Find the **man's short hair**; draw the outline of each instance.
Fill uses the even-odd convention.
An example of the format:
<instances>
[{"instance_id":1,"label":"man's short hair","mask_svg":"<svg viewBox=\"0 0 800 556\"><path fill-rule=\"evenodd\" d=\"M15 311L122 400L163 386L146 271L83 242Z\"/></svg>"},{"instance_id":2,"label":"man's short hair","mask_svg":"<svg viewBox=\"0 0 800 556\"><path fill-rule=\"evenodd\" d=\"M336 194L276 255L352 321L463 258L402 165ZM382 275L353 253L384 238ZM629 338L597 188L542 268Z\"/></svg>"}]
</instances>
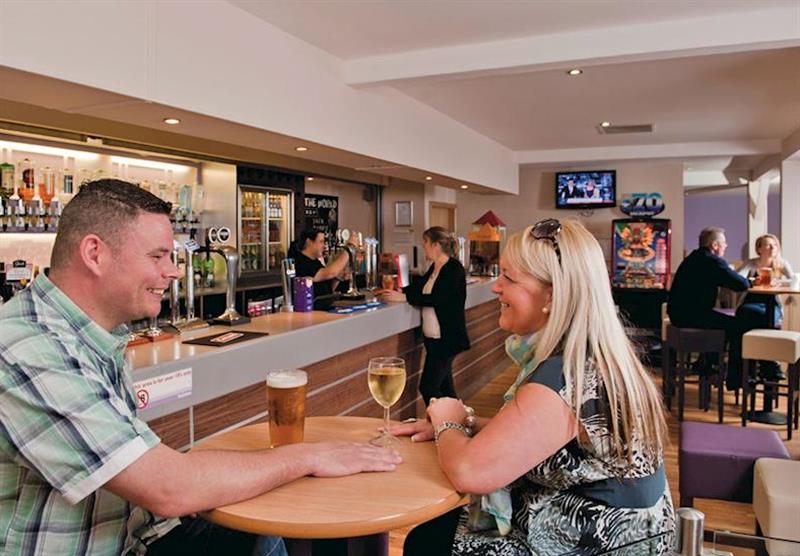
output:
<instances>
[{"instance_id":1,"label":"man's short hair","mask_svg":"<svg viewBox=\"0 0 800 556\"><path fill-rule=\"evenodd\" d=\"M135 220L141 213L148 213L169 215L171 211L171 204L132 183L115 179L103 179L86 183L65 207L61 216L51 258L51 267L55 269L65 266L74 254L83 238L90 234L95 234L115 250L120 243L121 235L129 224Z\"/></svg>"},{"instance_id":2,"label":"man's short hair","mask_svg":"<svg viewBox=\"0 0 800 556\"><path fill-rule=\"evenodd\" d=\"M721 240L725 233L725 229L718 227L707 227L700 232L699 239L699 247L703 247L710 248L713 242Z\"/></svg>"}]
</instances>

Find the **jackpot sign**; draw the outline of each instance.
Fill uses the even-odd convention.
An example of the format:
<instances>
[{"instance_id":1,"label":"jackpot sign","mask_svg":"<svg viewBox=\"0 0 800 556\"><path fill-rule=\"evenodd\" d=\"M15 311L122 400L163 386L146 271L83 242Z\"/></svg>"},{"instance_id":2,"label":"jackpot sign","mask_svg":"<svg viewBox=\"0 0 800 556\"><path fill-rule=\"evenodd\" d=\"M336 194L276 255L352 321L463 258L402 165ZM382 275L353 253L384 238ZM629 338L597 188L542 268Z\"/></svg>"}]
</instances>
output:
<instances>
[{"instance_id":1,"label":"jackpot sign","mask_svg":"<svg viewBox=\"0 0 800 556\"><path fill-rule=\"evenodd\" d=\"M664 202L660 193L655 192L653 193L633 193L623 198L619 209L624 213L632 217L641 217L654 216L660 214L665 208Z\"/></svg>"}]
</instances>

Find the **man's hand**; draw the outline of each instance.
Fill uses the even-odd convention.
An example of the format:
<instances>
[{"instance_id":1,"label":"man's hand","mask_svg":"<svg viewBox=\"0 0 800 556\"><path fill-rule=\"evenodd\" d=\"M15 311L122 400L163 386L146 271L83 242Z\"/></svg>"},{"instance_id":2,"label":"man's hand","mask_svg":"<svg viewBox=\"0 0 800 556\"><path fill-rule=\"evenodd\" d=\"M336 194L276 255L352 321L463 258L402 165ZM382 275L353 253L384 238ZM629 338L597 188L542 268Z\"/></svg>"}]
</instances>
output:
<instances>
[{"instance_id":1,"label":"man's hand","mask_svg":"<svg viewBox=\"0 0 800 556\"><path fill-rule=\"evenodd\" d=\"M419 442L430 441L434 439L434 430L433 425L428 421L424 419L411 422L398 424L390 426L389 432L394 435L399 436L410 436L413 442Z\"/></svg>"},{"instance_id":2,"label":"man's hand","mask_svg":"<svg viewBox=\"0 0 800 556\"><path fill-rule=\"evenodd\" d=\"M368 444L336 442L311 444L307 446L314 448L312 474L317 477L333 477L344 476L364 472L393 471L403 461L398 452L393 449L373 446Z\"/></svg>"}]
</instances>

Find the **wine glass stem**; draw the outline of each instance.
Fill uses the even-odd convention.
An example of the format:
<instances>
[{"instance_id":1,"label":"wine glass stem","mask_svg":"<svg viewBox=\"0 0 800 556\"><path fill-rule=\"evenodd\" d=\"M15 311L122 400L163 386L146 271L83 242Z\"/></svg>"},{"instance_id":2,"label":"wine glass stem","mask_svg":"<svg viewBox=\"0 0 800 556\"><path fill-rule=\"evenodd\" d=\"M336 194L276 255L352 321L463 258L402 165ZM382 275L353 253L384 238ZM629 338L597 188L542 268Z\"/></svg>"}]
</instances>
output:
<instances>
[{"instance_id":1,"label":"wine glass stem","mask_svg":"<svg viewBox=\"0 0 800 556\"><path fill-rule=\"evenodd\" d=\"M384 407L384 425L385 433L383 433L387 436L391 436L391 435L389 431L390 421L390 407Z\"/></svg>"}]
</instances>

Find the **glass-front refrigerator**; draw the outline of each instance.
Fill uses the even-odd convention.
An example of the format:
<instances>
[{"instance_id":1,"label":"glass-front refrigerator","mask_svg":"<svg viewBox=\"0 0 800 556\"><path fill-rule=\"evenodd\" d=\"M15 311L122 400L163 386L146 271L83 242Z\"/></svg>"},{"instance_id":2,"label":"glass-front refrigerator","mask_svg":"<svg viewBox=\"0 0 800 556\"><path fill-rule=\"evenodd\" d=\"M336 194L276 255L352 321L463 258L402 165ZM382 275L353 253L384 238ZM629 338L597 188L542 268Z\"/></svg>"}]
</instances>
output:
<instances>
[{"instance_id":1,"label":"glass-front refrigerator","mask_svg":"<svg viewBox=\"0 0 800 556\"><path fill-rule=\"evenodd\" d=\"M242 273L274 272L280 270L281 260L286 257L293 232L292 228L293 218L293 193L289 191L247 186L239 186L239 241L240 263Z\"/></svg>"}]
</instances>

